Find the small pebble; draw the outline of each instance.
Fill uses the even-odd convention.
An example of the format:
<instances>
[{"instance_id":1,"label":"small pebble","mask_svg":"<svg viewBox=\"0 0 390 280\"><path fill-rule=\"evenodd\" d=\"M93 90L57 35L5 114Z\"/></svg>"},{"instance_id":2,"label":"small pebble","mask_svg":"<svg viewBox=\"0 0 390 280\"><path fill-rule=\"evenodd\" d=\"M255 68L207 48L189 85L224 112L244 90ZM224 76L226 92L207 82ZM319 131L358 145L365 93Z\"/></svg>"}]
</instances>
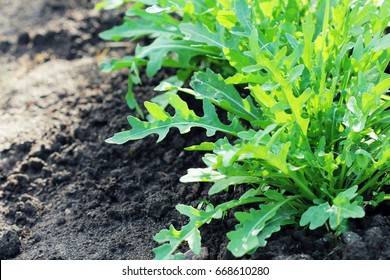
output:
<instances>
[{"instance_id":1,"label":"small pebble","mask_svg":"<svg viewBox=\"0 0 390 280\"><path fill-rule=\"evenodd\" d=\"M357 233L349 231L342 233L341 237L342 241L346 244L348 244L352 242L359 241L362 239Z\"/></svg>"}]
</instances>

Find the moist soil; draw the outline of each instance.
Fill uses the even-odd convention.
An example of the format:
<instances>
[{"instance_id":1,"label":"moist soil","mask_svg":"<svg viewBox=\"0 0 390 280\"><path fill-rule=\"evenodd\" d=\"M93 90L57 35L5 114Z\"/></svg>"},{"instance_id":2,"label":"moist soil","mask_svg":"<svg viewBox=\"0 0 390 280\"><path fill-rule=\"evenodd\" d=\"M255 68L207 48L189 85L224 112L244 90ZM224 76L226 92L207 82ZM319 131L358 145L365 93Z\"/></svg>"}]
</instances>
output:
<instances>
[{"instance_id":1,"label":"moist soil","mask_svg":"<svg viewBox=\"0 0 390 280\"><path fill-rule=\"evenodd\" d=\"M203 131L195 130L184 136L173 130L164 141L157 144L154 136L120 146L106 144L104 140L119 131L129 128L125 116L135 113L128 109L124 101L126 89L126 72L103 74L97 66L105 56L118 57L131 53L135 45L102 42L98 37L98 33L119 23L124 10L99 12L92 9L96 1L0 0L0 213L0 258L6 259L153 259L152 249L158 245L152 239L156 233L172 224L178 229L188 221L175 210L175 205L182 203L196 206L207 191L208 185L179 183L179 179L188 168L203 166L200 152L184 152L183 148L205 140ZM269 239L268 245L245 259L390 259L390 224L389 203L367 211L365 219L351 221L348 232L336 239L323 229L314 231L287 227ZM226 250L227 240L225 233L236 225L231 212L224 219L213 222L201 229L204 249L201 259L234 259ZM137 100L148 100L156 94L152 89L169 74L162 71L153 79L143 78L143 85L135 88ZM237 194L231 192L212 198L216 204Z\"/></svg>"}]
</instances>

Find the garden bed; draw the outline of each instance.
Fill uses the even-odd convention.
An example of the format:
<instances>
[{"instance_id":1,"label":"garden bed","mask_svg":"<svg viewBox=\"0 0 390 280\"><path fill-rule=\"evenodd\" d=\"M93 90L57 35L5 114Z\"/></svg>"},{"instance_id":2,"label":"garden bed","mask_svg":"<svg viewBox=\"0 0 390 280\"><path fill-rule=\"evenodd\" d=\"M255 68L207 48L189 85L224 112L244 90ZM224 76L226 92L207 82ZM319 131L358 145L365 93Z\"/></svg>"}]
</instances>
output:
<instances>
[{"instance_id":1,"label":"garden bed","mask_svg":"<svg viewBox=\"0 0 390 280\"><path fill-rule=\"evenodd\" d=\"M173 130L164 141L158 144L154 136L120 146L110 145L103 141L128 126L124 116L132 113L122 99L127 86L126 73L102 74L97 65L104 55L107 48L111 47L110 56L121 55L131 52L133 47L102 42L96 34L120 21L120 12L93 11L93 1L35 1L30 8L22 1L0 0L0 95L0 189L1 193L0 248L0 259L153 259L152 248L157 247L152 236L170 224L180 227L187 221L173 208L179 203L195 206L205 195L206 185L180 183L179 178L191 167L202 166L200 152L184 152L183 148L207 139L202 130L195 130L183 136ZM270 238L266 247L258 250L250 259L390 259L390 206L387 202L375 209L367 209L366 218L351 221L349 230L336 240L324 230L295 230L291 225ZM228 241L225 232L234 228L235 221L229 215L224 219L206 226L202 232L203 246L209 251L201 256L206 259L230 259L234 257L225 249ZM166 74L162 72L152 79L147 79L143 74L143 85L135 88L136 99L143 101L154 95L153 89ZM228 192L213 199L225 201L224 196L233 195Z\"/></svg>"}]
</instances>

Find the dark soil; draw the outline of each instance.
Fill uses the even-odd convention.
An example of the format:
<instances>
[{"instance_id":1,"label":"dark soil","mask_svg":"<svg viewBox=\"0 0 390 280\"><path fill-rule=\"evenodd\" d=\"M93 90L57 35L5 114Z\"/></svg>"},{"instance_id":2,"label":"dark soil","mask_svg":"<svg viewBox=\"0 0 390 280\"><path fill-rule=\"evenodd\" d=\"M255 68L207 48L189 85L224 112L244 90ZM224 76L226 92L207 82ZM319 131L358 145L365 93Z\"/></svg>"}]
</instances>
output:
<instances>
[{"instance_id":1,"label":"dark soil","mask_svg":"<svg viewBox=\"0 0 390 280\"><path fill-rule=\"evenodd\" d=\"M123 94L126 90L126 73L102 74L97 66L105 49L113 46L99 40L97 34L118 22L123 11L99 12L92 10L95 1L70 0L66 1L37 0L31 2L0 0L0 196L0 258L6 259L153 259L152 248L157 245L152 238L156 233L172 224L178 229L187 221L173 208L179 203L197 205L207 186L195 184L181 184L178 179L191 167L202 166L201 153L183 152L183 148L204 140L204 133L197 130L182 136L176 131L171 132L166 140L156 145L156 136L119 146L106 144L104 140L128 126L125 116L132 113L123 101ZM267 247L257 251L250 259L390 259L390 222L389 203L375 209L368 209L367 218L351 222L349 231L336 240L323 230L297 230L289 226L270 239ZM236 224L229 213L225 219L211 223L202 229L203 242L208 252L203 257L209 259L232 259L232 255L226 251L227 240L225 233ZM144 85L135 89L138 100L147 100L155 94L152 89L167 74L161 73L151 81L144 78ZM126 55L133 50L133 46L125 47L120 45L110 49L108 56ZM223 201L229 193L213 199Z\"/></svg>"}]
</instances>

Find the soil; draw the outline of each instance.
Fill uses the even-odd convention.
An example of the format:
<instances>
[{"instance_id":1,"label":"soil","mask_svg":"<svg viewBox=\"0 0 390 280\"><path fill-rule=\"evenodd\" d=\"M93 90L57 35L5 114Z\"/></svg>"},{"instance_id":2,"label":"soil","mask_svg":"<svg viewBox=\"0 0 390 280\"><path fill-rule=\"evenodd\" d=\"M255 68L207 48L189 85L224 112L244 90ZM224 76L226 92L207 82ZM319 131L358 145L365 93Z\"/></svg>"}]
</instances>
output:
<instances>
[{"instance_id":1,"label":"soil","mask_svg":"<svg viewBox=\"0 0 390 280\"><path fill-rule=\"evenodd\" d=\"M153 259L152 249L157 245L153 240L153 235L172 224L178 228L187 221L174 208L177 203L197 205L208 185L181 184L178 179L191 167L202 166L201 153L183 152L183 148L206 139L202 131L196 130L182 136L176 131L171 132L166 140L158 144L154 136L120 146L106 144L104 140L118 131L129 128L125 116L134 113L127 108L123 95L126 90L126 73L102 74L97 65L105 55L113 57L131 53L135 47L130 44L111 45L98 39L98 33L119 23L124 10L99 12L92 9L96 1L77 0L57 1L53 0L19 1L0 0L0 209L0 258L6 259ZM268 246L245 258L254 259L390 259L390 222L389 203L375 209L368 209L366 218L351 222L349 231L336 240L323 230L309 231L288 227L269 239ZM202 229L204 259L230 259L234 257L226 250L226 231L234 228L235 223L230 212L225 219L214 222ZM143 78L143 85L134 89L139 100L148 100L154 95L153 89L167 73L162 72L153 79ZM227 193L213 199L222 201L231 194Z\"/></svg>"}]
</instances>

